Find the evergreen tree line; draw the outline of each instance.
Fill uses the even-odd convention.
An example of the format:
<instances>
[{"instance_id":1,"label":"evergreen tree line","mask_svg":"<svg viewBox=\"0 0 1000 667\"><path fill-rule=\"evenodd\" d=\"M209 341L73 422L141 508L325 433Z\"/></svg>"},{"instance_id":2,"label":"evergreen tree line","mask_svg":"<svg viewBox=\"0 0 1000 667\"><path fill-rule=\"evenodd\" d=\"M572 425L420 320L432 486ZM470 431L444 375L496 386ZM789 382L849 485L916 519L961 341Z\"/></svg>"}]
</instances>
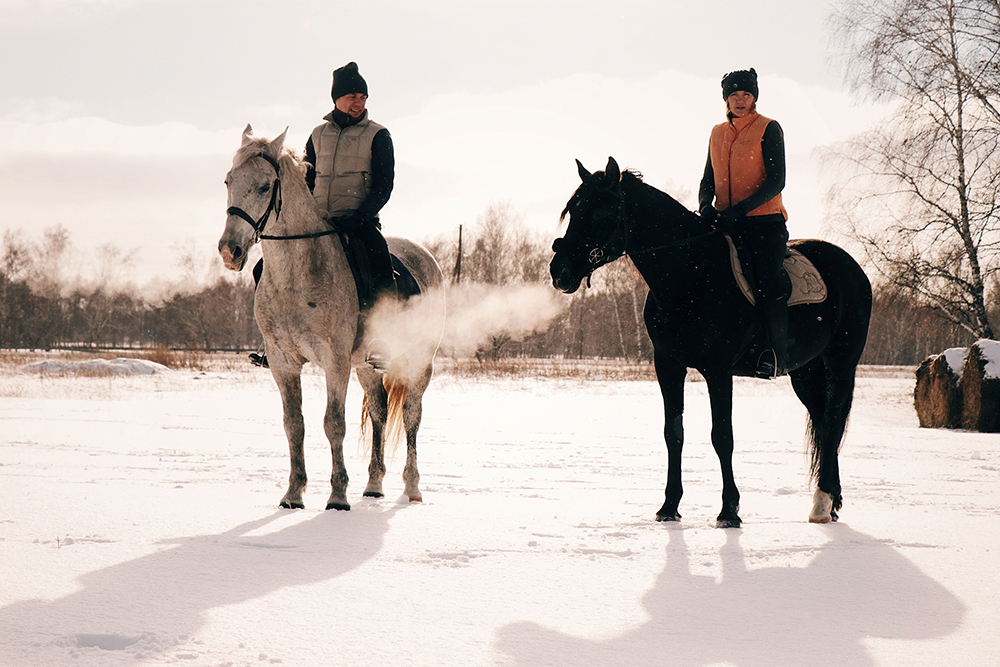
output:
<instances>
[{"instance_id":1,"label":"evergreen tree line","mask_svg":"<svg viewBox=\"0 0 1000 667\"><path fill-rule=\"evenodd\" d=\"M253 282L247 275L226 273L194 288L177 289L163 298L140 296L132 285L115 286L113 280L99 277L90 287L62 285L54 262L69 243L63 230L48 230L40 243L29 243L9 233L5 236L0 271L0 348L81 348L166 347L176 349L223 350L254 350L262 341L253 318ZM561 305L556 316L528 335L515 336L502 331L494 333L476 354L481 358L520 357L600 358L650 362L653 352L641 318L648 288L627 258L602 268L575 295L558 295ZM513 284L549 285L550 239L530 230L508 204L492 205L468 230L450 234L425 242L454 284L477 283L501 289ZM949 347L966 346L975 341L967 330L942 318L936 309L889 282L876 286L871 330L862 363L912 365ZM1000 315L1000 305L993 303L992 312Z\"/></svg>"}]
</instances>

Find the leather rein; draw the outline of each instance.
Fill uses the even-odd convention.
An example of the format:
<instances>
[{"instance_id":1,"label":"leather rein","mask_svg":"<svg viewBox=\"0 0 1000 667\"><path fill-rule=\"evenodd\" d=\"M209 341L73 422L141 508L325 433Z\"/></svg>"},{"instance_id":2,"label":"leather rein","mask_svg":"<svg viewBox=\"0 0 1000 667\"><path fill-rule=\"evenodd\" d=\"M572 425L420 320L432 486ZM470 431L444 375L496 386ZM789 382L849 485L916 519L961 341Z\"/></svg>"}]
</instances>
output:
<instances>
[{"instance_id":1,"label":"leather rein","mask_svg":"<svg viewBox=\"0 0 1000 667\"><path fill-rule=\"evenodd\" d=\"M724 232L719 229L712 229L703 233L678 239L649 248L635 249L629 249L629 226L627 221L625 195L619 183L618 192L620 199L618 220L615 226L604 241L592 245L586 243L578 244L579 248L586 253L589 269L585 275L589 288L592 273L598 268L625 255L633 256L652 252L666 248L694 243ZM565 242L565 238L555 240L553 244L553 250L557 252ZM620 249L616 247L620 238Z\"/></svg>"},{"instance_id":2,"label":"leather rein","mask_svg":"<svg viewBox=\"0 0 1000 667\"><path fill-rule=\"evenodd\" d=\"M271 189L271 198L267 208L257 221L240 207L232 206L227 209L227 215L234 215L246 221L254 230L254 243L263 240L290 240L316 238L337 233L341 230L334 228L318 232L303 234L275 236L263 234L264 228L273 212L276 220L281 211L282 203L280 171L278 161L262 152L255 155L270 163L275 172L275 177Z\"/></svg>"}]
</instances>

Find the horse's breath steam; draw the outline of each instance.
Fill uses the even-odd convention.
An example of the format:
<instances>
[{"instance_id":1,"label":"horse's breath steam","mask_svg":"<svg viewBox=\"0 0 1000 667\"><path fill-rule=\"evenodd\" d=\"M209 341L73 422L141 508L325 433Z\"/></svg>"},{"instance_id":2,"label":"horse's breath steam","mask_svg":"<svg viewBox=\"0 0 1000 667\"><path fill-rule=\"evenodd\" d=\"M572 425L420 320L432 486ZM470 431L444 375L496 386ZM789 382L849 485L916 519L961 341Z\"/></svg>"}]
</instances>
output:
<instances>
[{"instance_id":1,"label":"horse's breath steam","mask_svg":"<svg viewBox=\"0 0 1000 667\"><path fill-rule=\"evenodd\" d=\"M558 296L548 285L525 285L510 287L476 284L461 284L447 288L447 318L441 346L451 354L466 356L474 354L477 349L489 342L491 336L505 334L515 337L527 334L546 326L561 311ZM389 342L394 355L403 352L427 336L424 332L433 329L427 326L439 318L445 303L441 293L429 292L402 304L381 303L374 312L371 322L381 336Z\"/></svg>"},{"instance_id":2,"label":"horse's breath steam","mask_svg":"<svg viewBox=\"0 0 1000 667\"><path fill-rule=\"evenodd\" d=\"M528 334L547 325L560 311L558 296L548 285L524 285L510 288L477 284L453 286L449 292L449 317L441 346L459 355L469 355L488 342L491 336L504 333L514 337Z\"/></svg>"}]
</instances>

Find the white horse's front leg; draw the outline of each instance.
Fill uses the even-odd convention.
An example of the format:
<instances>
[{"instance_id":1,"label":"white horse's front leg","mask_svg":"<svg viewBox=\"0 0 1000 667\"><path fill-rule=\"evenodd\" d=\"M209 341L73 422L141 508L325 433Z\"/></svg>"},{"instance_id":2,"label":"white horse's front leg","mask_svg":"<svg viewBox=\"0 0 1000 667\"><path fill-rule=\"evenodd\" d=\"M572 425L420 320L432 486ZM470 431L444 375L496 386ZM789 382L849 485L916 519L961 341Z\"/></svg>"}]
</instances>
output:
<instances>
[{"instance_id":1,"label":"white horse's front leg","mask_svg":"<svg viewBox=\"0 0 1000 667\"><path fill-rule=\"evenodd\" d=\"M302 396L299 369L292 369L275 358L271 363L272 375L278 387L283 402L283 423L289 447L290 459L290 471L288 488L279 505L285 508L305 508L302 497L307 483L303 446L304 436L304 424L302 412Z\"/></svg>"},{"instance_id":2,"label":"white horse's front leg","mask_svg":"<svg viewBox=\"0 0 1000 667\"><path fill-rule=\"evenodd\" d=\"M829 523L834 520L832 512L833 508L833 501L831 495L817 488L814 494L814 502L812 510L809 516L809 522L822 524Z\"/></svg>"},{"instance_id":3,"label":"white horse's front leg","mask_svg":"<svg viewBox=\"0 0 1000 667\"><path fill-rule=\"evenodd\" d=\"M349 479L343 453L343 442L346 432L345 405L347 386L349 378L350 366L348 361L339 372L334 371L328 372L326 377L327 391L327 408L324 419L324 430L330 443L332 460L331 483L331 493L325 509L351 510L346 493Z\"/></svg>"}]
</instances>

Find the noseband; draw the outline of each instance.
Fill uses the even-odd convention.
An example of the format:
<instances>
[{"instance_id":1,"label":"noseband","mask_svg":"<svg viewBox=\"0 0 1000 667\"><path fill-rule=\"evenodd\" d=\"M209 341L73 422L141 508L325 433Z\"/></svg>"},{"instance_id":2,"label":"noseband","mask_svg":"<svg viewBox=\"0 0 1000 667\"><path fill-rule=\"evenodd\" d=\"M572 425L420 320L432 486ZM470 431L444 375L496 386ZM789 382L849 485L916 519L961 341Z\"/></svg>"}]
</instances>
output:
<instances>
[{"instance_id":1,"label":"noseband","mask_svg":"<svg viewBox=\"0 0 1000 667\"><path fill-rule=\"evenodd\" d=\"M620 184L617 189L620 201L617 223L604 241L597 243L588 243L564 237L555 239L551 248L555 252L565 251L573 255L586 256L588 269L582 278L586 278L588 289L591 285L591 276L596 269L625 255L628 243L628 225L626 220L625 199Z\"/></svg>"},{"instance_id":2,"label":"noseband","mask_svg":"<svg viewBox=\"0 0 1000 667\"><path fill-rule=\"evenodd\" d=\"M267 161L273 168L275 172L275 178L272 184L270 201L267 208L260 218L255 220L241 208L232 206L227 209L227 215L236 215L251 225L254 230L254 243L260 240L265 226L272 212L276 217L280 214L282 202L281 195L281 182L278 162L270 156L264 153L259 153L254 157L259 157Z\"/></svg>"}]
</instances>

